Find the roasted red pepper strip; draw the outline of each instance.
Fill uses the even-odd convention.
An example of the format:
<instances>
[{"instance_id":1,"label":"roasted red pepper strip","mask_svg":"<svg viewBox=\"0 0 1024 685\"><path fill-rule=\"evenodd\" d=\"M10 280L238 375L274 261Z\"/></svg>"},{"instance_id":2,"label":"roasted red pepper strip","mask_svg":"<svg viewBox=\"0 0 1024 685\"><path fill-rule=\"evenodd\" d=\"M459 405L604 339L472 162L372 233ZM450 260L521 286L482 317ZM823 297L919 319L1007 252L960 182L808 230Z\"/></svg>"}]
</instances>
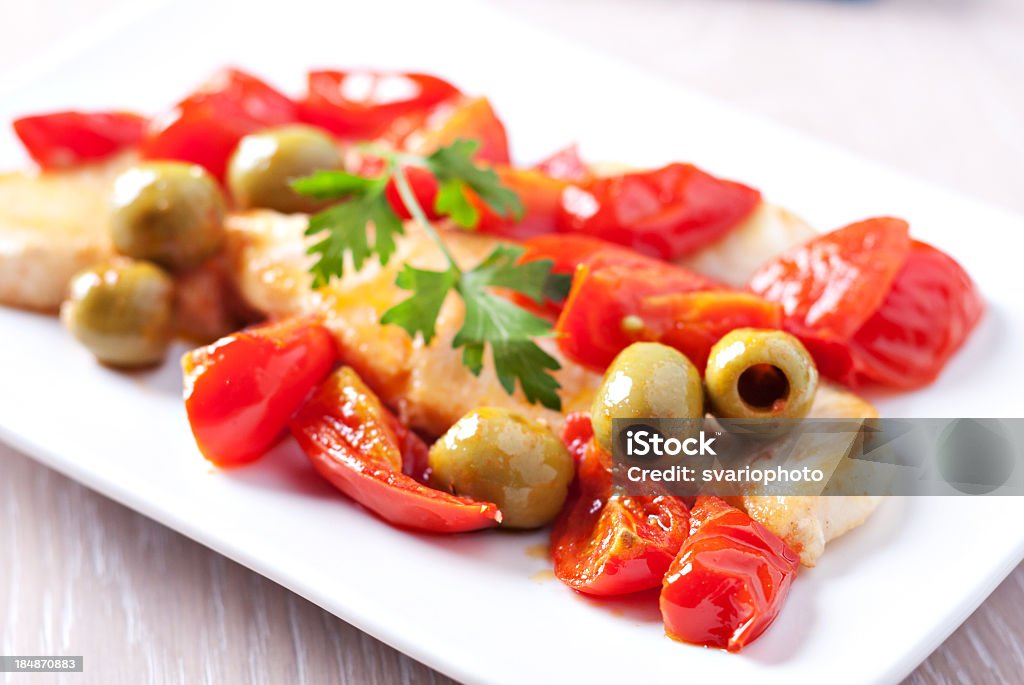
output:
<instances>
[{"instance_id":1,"label":"roasted red pepper strip","mask_svg":"<svg viewBox=\"0 0 1024 685\"><path fill-rule=\"evenodd\" d=\"M304 100L298 103L300 118L304 121L324 128L343 138L354 140L369 140L381 137L398 118L419 112L423 113L444 101L459 95L459 90L449 82L428 74L360 70L356 71L313 71L308 74L308 92Z\"/></svg>"},{"instance_id":2,"label":"roasted red pepper strip","mask_svg":"<svg viewBox=\"0 0 1024 685\"><path fill-rule=\"evenodd\" d=\"M662 259L673 260L697 250L719 239L752 213L762 198L758 191L738 183L719 179L689 164L674 163L658 169L596 178L580 187L570 187L562 196L560 224L563 231L576 232L610 241Z\"/></svg>"},{"instance_id":3,"label":"roasted red pepper strip","mask_svg":"<svg viewBox=\"0 0 1024 685\"><path fill-rule=\"evenodd\" d=\"M188 352L182 359L185 382L185 405L190 425L200 451L211 462L223 466L242 464L259 458L282 434L288 422L312 391L330 372L337 360L337 351L332 334L314 320L294 319L277 323L250 328L228 336L210 345Z\"/></svg>"},{"instance_id":4,"label":"roasted red pepper strip","mask_svg":"<svg viewBox=\"0 0 1024 685\"><path fill-rule=\"evenodd\" d=\"M236 69L226 69L217 73L194 93L180 102L175 109L143 143L142 150L144 158L180 160L200 164L216 177L223 180L229 158L238 142L245 135L267 128L294 122L298 116L296 105L287 97L256 77Z\"/></svg>"},{"instance_id":5,"label":"roasted red pepper strip","mask_svg":"<svg viewBox=\"0 0 1024 685\"><path fill-rule=\"evenodd\" d=\"M660 586L665 573L688 532L688 511L681 499L669 496L635 497L612 495L608 456L591 439L579 464L577 476L565 505L552 530L551 545L555 575L571 588L585 594L605 596L626 594Z\"/></svg>"},{"instance_id":6,"label":"roasted red pepper strip","mask_svg":"<svg viewBox=\"0 0 1024 685\"><path fill-rule=\"evenodd\" d=\"M139 144L145 135L147 120L140 115L124 112L86 112L66 111L23 117L13 121L13 128L32 159L44 169L61 169L84 163L102 160L116 153Z\"/></svg>"},{"instance_id":7,"label":"roasted red pepper strip","mask_svg":"<svg viewBox=\"0 0 1024 685\"><path fill-rule=\"evenodd\" d=\"M785 327L803 340L823 375L851 385L873 382L907 390L932 382L976 325L984 310L981 296L965 271L955 261L937 249L909 238L908 225L900 219L880 218L856 223L818 238L783 255L764 266L749 283L753 291L784 306Z\"/></svg>"},{"instance_id":8,"label":"roasted red pepper strip","mask_svg":"<svg viewBox=\"0 0 1024 685\"><path fill-rule=\"evenodd\" d=\"M743 512L714 497L698 497L690 516L690 533L665 576L660 599L660 606L667 633L670 637L686 642L738 651L761 635L778 615L799 567L799 557L776 536Z\"/></svg>"},{"instance_id":9,"label":"roasted red pepper strip","mask_svg":"<svg viewBox=\"0 0 1024 685\"><path fill-rule=\"evenodd\" d=\"M318 472L340 491L394 525L420 531L452 533L476 530L497 525L502 517L495 504L457 496L430 488L402 471L411 470L405 462L418 460L422 454L422 448L416 448L420 456L410 455L408 441L415 438L411 432L397 433L395 419L352 369L343 367L328 378L291 422L291 432Z\"/></svg>"}]
</instances>

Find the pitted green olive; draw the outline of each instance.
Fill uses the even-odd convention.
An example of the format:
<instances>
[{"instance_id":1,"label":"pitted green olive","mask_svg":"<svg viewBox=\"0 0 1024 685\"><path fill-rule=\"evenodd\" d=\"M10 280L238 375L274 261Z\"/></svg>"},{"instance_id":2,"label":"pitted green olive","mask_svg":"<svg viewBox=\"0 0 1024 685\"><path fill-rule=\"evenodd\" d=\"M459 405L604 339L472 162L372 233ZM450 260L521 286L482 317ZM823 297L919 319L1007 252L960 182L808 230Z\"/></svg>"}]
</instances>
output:
<instances>
[{"instance_id":1,"label":"pitted green olive","mask_svg":"<svg viewBox=\"0 0 1024 685\"><path fill-rule=\"evenodd\" d=\"M813 359L799 340L784 331L752 329L735 329L719 340L711 350L705 375L705 385L711 410L718 418L742 420L742 429L752 433L776 434L783 423L774 420L800 419L807 416L815 398L819 376Z\"/></svg>"},{"instance_id":2,"label":"pitted green olive","mask_svg":"<svg viewBox=\"0 0 1024 685\"><path fill-rule=\"evenodd\" d=\"M704 415L703 394L699 373L686 356L673 348L657 343L642 342L631 345L622 351L608 368L591 408L591 418L595 436L602 448L611 454L613 437L612 422L614 418L631 419L648 418L693 419L692 430L685 431L691 433L699 430L700 422Z\"/></svg>"},{"instance_id":3,"label":"pitted green olive","mask_svg":"<svg viewBox=\"0 0 1024 685\"><path fill-rule=\"evenodd\" d=\"M439 489L496 503L503 514L502 525L511 528L533 528L545 525L554 519L561 509L574 473L573 461L560 439L546 426L502 408L480 408L465 415L440 439L432 446L429 456L432 484Z\"/></svg>"},{"instance_id":4,"label":"pitted green olive","mask_svg":"<svg viewBox=\"0 0 1024 685\"><path fill-rule=\"evenodd\" d=\"M172 334L173 282L165 272L152 263L120 258L103 265L80 272L71 281L69 297L62 306L61 317L68 330L103 363L118 367L138 367L159 363L164 357Z\"/></svg>"},{"instance_id":5,"label":"pitted green olive","mask_svg":"<svg viewBox=\"0 0 1024 685\"><path fill-rule=\"evenodd\" d=\"M223 239L224 201L220 188L212 176L199 166L178 162L146 162L126 170L115 180L112 204L111 232L114 248L123 255L151 261L172 269L186 269L196 266L219 250Z\"/></svg>"},{"instance_id":6,"label":"pitted green olive","mask_svg":"<svg viewBox=\"0 0 1024 685\"><path fill-rule=\"evenodd\" d=\"M290 187L290 182L320 170L341 169L343 162L340 150L329 134L317 128L301 125L290 125L245 136L240 142L229 163L227 181L234 203L241 208L265 208L287 213L312 213L323 207L323 201L300 195Z\"/></svg>"}]
</instances>

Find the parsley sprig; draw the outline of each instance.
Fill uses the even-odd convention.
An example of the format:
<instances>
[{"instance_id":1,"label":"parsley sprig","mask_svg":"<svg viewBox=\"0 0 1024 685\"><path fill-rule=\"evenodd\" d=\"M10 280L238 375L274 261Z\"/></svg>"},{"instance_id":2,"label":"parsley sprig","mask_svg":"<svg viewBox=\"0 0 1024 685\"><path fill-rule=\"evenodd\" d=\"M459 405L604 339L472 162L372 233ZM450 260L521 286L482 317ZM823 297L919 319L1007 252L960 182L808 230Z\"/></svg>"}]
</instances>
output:
<instances>
[{"instance_id":1,"label":"parsley sprig","mask_svg":"<svg viewBox=\"0 0 1024 685\"><path fill-rule=\"evenodd\" d=\"M439 188L433 210L464 229L476 228L481 214L470 198L470 191L499 216L522 217L523 208L517 194L502 184L496 172L473 161L478 141L458 140L424 157L373 149L386 165L379 176L366 177L339 171L322 171L294 182L293 187L302 194L321 199L338 199L342 201L311 217L306 233L320 238L308 251L319 258L311 268L315 288L343 275L348 264L357 272L373 256L386 266L396 251L396 237L404 234L403 224L386 197L385 190L392 180L404 206L444 255L448 267L435 271L403 264L395 283L412 294L383 313L381 323L399 325L412 336L420 335L427 344L436 336L436 322L445 299L454 291L463 299L465 318L451 345L462 350L462 363L476 376L484 367L485 351L490 346L496 376L510 395L518 383L529 402L560 410L559 385L550 372L560 369L558 362L535 343L535 338L552 335L549 323L492 291L495 287L517 292L540 304L557 277L551 273L551 259L518 264L522 248L500 244L484 260L469 270L462 270L421 206L404 168L412 165L427 169L437 179Z\"/></svg>"}]
</instances>

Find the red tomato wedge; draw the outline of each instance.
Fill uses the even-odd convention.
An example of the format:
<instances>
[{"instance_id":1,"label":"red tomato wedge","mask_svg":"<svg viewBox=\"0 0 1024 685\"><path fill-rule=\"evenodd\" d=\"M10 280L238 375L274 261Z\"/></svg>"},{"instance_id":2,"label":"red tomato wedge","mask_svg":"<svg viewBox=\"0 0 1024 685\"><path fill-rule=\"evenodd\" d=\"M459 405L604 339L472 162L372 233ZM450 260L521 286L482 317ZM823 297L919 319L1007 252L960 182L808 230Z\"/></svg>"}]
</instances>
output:
<instances>
[{"instance_id":1,"label":"red tomato wedge","mask_svg":"<svg viewBox=\"0 0 1024 685\"><path fill-rule=\"evenodd\" d=\"M906 260L910 246L909 227L904 220L885 217L858 222L816 238L784 254L765 265L751 278L750 287L752 291L783 306L788 327L810 330L821 336L846 339L853 335L880 306L898 272Z\"/></svg>"},{"instance_id":2,"label":"red tomato wedge","mask_svg":"<svg viewBox=\"0 0 1024 685\"><path fill-rule=\"evenodd\" d=\"M724 335L738 328L778 329L782 327L782 310L779 305L748 293L719 290L650 296L641 301L636 315L636 322L643 326L632 334L643 340L656 341L674 348L685 354L703 375L711 349Z\"/></svg>"},{"instance_id":3,"label":"red tomato wedge","mask_svg":"<svg viewBox=\"0 0 1024 685\"><path fill-rule=\"evenodd\" d=\"M687 355L698 369L703 371L711 346L732 329L744 327L779 328L782 322L781 307L751 294L727 290L711 280L680 267L636 255L595 251L577 268L570 293L555 326L560 349L569 357L596 370L604 370L621 350L633 343L641 341L657 341L674 347Z\"/></svg>"},{"instance_id":4,"label":"red tomato wedge","mask_svg":"<svg viewBox=\"0 0 1024 685\"><path fill-rule=\"evenodd\" d=\"M627 594L659 586L667 570L688 532L688 511L682 500L670 496L647 497L631 497L611 495L611 477L608 464L609 457L603 454L594 441L590 441L578 468L577 479L570 491L567 501L552 530L551 545L555 575L571 588L585 594L603 596Z\"/></svg>"},{"instance_id":5,"label":"red tomato wedge","mask_svg":"<svg viewBox=\"0 0 1024 685\"><path fill-rule=\"evenodd\" d=\"M480 213L480 220L477 231L515 240L524 240L538 236L555 233L557 229L557 219L562 193L569 185L567 181L551 177L538 170L520 169L505 166L495 169L503 184L517 194L523 205L525 211L521 220L499 216L474 195L471 200Z\"/></svg>"},{"instance_id":6,"label":"red tomato wedge","mask_svg":"<svg viewBox=\"0 0 1024 685\"><path fill-rule=\"evenodd\" d=\"M148 123L146 118L136 114L124 112L90 112L64 111L18 118L13 123L13 128L30 156L41 168L50 170L66 168L87 162L102 160L118 152L138 145L143 139Z\"/></svg>"},{"instance_id":7,"label":"red tomato wedge","mask_svg":"<svg viewBox=\"0 0 1024 685\"><path fill-rule=\"evenodd\" d=\"M762 198L758 191L741 184L717 178L689 164L674 163L658 169L596 178L580 187L571 187L563 194L559 218L561 229L604 239L665 260L672 260L693 252L719 239L751 214Z\"/></svg>"},{"instance_id":8,"label":"red tomato wedge","mask_svg":"<svg viewBox=\"0 0 1024 685\"><path fill-rule=\"evenodd\" d=\"M939 250L909 238L909 228L902 219L880 218L856 223L820 237L777 258L760 269L750 282L751 290L783 306L786 328L802 339L824 375L851 385L872 382L903 389L915 388L933 381L980 320L984 307L979 291L961 266Z\"/></svg>"},{"instance_id":9,"label":"red tomato wedge","mask_svg":"<svg viewBox=\"0 0 1024 685\"><path fill-rule=\"evenodd\" d=\"M477 140L480 144L475 154L476 160L497 165L508 165L510 161L509 145L505 126L497 116L488 99L482 97L443 104L436 108L422 128L407 137L406 143L417 153L429 154L439 147L450 144L459 139Z\"/></svg>"},{"instance_id":10,"label":"red tomato wedge","mask_svg":"<svg viewBox=\"0 0 1024 685\"><path fill-rule=\"evenodd\" d=\"M852 338L850 345L860 378L904 390L919 387L934 380L951 357L961 346L982 317L984 310L983 300L974 283L960 265L948 255L925 243L913 241L906 260L881 305Z\"/></svg>"},{"instance_id":11,"label":"red tomato wedge","mask_svg":"<svg viewBox=\"0 0 1024 685\"><path fill-rule=\"evenodd\" d=\"M565 444L577 467L582 460L588 444L593 436L593 428L589 414L585 412L573 412L566 416L561 435L562 442Z\"/></svg>"},{"instance_id":12,"label":"red tomato wedge","mask_svg":"<svg viewBox=\"0 0 1024 685\"><path fill-rule=\"evenodd\" d=\"M553 262L552 273L573 276L580 265L586 265L594 270L610 268L625 278L631 278L631 286L635 286L641 294L721 288L720 284L686 269L645 256L623 247L598 239L580 235L560 234L539 236L526 240L523 244L524 252L519 261L524 262L546 259ZM562 310L564 302L550 302L539 312L557 317ZM517 302L536 311L536 305L526 298L518 298ZM629 293L623 293L623 297L629 299Z\"/></svg>"},{"instance_id":13,"label":"red tomato wedge","mask_svg":"<svg viewBox=\"0 0 1024 685\"><path fill-rule=\"evenodd\" d=\"M245 135L267 128L297 121L298 113L294 102L258 78L237 69L225 69L216 74L195 92L180 102L177 106L145 140L142 147L143 156L148 159L167 159L185 161L201 165L217 178L223 180L229 158L238 142Z\"/></svg>"},{"instance_id":14,"label":"red tomato wedge","mask_svg":"<svg viewBox=\"0 0 1024 685\"><path fill-rule=\"evenodd\" d=\"M444 533L466 532L496 526L502 519L496 504L453 495L429 487L403 472L410 457L415 461L419 456L409 454L407 442L413 434L407 431L400 435L397 421L351 368L343 367L328 378L291 422L291 432L319 473L340 491L392 524L414 530Z\"/></svg>"},{"instance_id":15,"label":"red tomato wedge","mask_svg":"<svg viewBox=\"0 0 1024 685\"><path fill-rule=\"evenodd\" d=\"M338 358L335 343L329 331L315 321L308 319L293 319L251 328L227 336L212 344L186 353L183 358L185 405L190 425L200 451L210 461L221 466L239 465L257 459L278 440L291 418L317 385L329 374Z\"/></svg>"},{"instance_id":16,"label":"red tomato wedge","mask_svg":"<svg viewBox=\"0 0 1024 685\"><path fill-rule=\"evenodd\" d=\"M398 118L419 112L424 112L447 100L461 94L457 88L443 79L427 74L364 70L346 71L312 71L308 75L308 91L305 99L298 103L299 116L303 121L327 129L342 138L354 140L369 140L381 137Z\"/></svg>"},{"instance_id":17,"label":"red tomato wedge","mask_svg":"<svg viewBox=\"0 0 1024 685\"><path fill-rule=\"evenodd\" d=\"M761 635L777 616L799 568L799 557L776 536L744 513L715 497L698 497L691 513L689 535L665 576L660 598L660 606L667 633L672 638L690 643L738 651Z\"/></svg>"}]
</instances>

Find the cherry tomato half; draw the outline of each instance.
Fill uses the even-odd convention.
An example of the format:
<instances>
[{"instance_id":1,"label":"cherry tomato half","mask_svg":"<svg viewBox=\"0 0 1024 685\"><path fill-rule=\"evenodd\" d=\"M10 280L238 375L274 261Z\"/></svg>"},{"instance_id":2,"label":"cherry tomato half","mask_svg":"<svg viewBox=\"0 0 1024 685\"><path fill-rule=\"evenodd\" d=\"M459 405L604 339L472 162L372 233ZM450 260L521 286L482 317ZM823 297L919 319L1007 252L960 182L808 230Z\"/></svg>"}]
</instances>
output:
<instances>
[{"instance_id":1,"label":"cherry tomato half","mask_svg":"<svg viewBox=\"0 0 1024 685\"><path fill-rule=\"evenodd\" d=\"M919 241L913 241L906 259L881 305L854 335L850 344L860 379L877 382L895 388L910 389L924 385L934 380L953 354L959 349L979 321L984 311L983 301L974 283L958 263L940 250Z\"/></svg>"},{"instance_id":2,"label":"cherry tomato half","mask_svg":"<svg viewBox=\"0 0 1024 685\"><path fill-rule=\"evenodd\" d=\"M818 238L768 263L751 279L750 289L784 306L786 328L801 338L824 376L852 385L870 381L905 390L932 382L980 320L984 307L980 294L968 275L953 259L929 245L910 239L907 223L899 219L881 218L856 223Z\"/></svg>"},{"instance_id":3,"label":"cherry tomato half","mask_svg":"<svg viewBox=\"0 0 1024 685\"><path fill-rule=\"evenodd\" d=\"M409 431L399 434L397 421L351 368L343 367L328 378L291 422L291 431L317 471L340 491L392 524L414 530L451 533L476 530L497 525L502 517L495 504L457 496L428 487L405 473L418 468L405 465L408 460L418 461L426 447L417 448L418 455L409 455L408 440L419 440Z\"/></svg>"},{"instance_id":4,"label":"cherry tomato half","mask_svg":"<svg viewBox=\"0 0 1024 685\"><path fill-rule=\"evenodd\" d=\"M560 225L566 232L578 232L630 247L640 252L670 261L693 252L719 239L749 215L760 202L760 192L741 184L717 178L689 164L674 163L658 169L596 178L581 187L571 186L563 194L560 212Z\"/></svg>"},{"instance_id":5,"label":"cherry tomato half","mask_svg":"<svg viewBox=\"0 0 1024 685\"><path fill-rule=\"evenodd\" d=\"M910 246L909 225L903 220L885 217L858 222L816 238L785 253L763 266L750 280L751 291L784 306L787 328L812 330L818 335L843 340L853 335L880 306L896 275L906 260Z\"/></svg>"},{"instance_id":6,"label":"cherry tomato half","mask_svg":"<svg viewBox=\"0 0 1024 685\"><path fill-rule=\"evenodd\" d=\"M732 329L744 327L779 328L782 322L781 308L754 295L727 290L709 279L677 266L642 257L597 251L576 270L570 293L555 326L559 347L566 355L580 363L597 370L604 370L624 347L639 341L657 341L674 347L688 356L699 370L703 371L711 346Z\"/></svg>"},{"instance_id":7,"label":"cherry tomato half","mask_svg":"<svg viewBox=\"0 0 1024 685\"><path fill-rule=\"evenodd\" d=\"M257 459L277 441L292 416L311 392L330 372L337 359L337 351L333 337L324 327L309 319L293 319L281 322L249 328L187 353L182 360L185 380L184 395L188 419L199 449L209 461L222 466L237 465Z\"/></svg>"},{"instance_id":8,"label":"cherry tomato half","mask_svg":"<svg viewBox=\"0 0 1024 685\"><path fill-rule=\"evenodd\" d=\"M599 239L586 236L569 234L554 234L534 237L523 242L524 254L519 258L521 263L545 259L553 262L552 273L573 276L581 265L587 265L593 271L609 268L629 280L629 285L637 289L632 293L620 293L627 300L637 299L649 293L682 292L723 287L712 280L680 267L645 256L623 247ZM564 301L550 301L540 310L529 298L516 298L517 303L541 314L556 317L562 312Z\"/></svg>"},{"instance_id":9,"label":"cherry tomato half","mask_svg":"<svg viewBox=\"0 0 1024 685\"><path fill-rule=\"evenodd\" d=\"M180 102L156 131L151 132L142 147L143 156L148 159L166 159L186 161L201 165L217 178L223 180L229 158L238 142L243 136L265 128L291 123L297 120L298 115L295 103L260 79L237 69L225 69L216 74L195 92Z\"/></svg>"},{"instance_id":10,"label":"cherry tomato half","mask_svg":"<svg viewBox=\"0 0 1024 685\"><path fill-rule=\"evenodd\" d=\"M735 653L757 638L776 618L799 568L799 557L776 536L743 512L714 497L698 497L691 513L689 535L665 576L660 599L660 606L667 633L672 638L695 644L724 648Z\"/></svg>"},{"instance_id":11,"label":"cherry tomato half","mask_svg":"<svg viewBox=\"0 0 1024 685\"><path fill-rule=\"evenodd\" d=\"M688 532L688 511L682 500L670 496L647 497L630 497L611 494L611 476L608 464L610 460L591 439L578 468L577 477L565 505L552 530L551 545L555 575L571 588L585 594L606 596L625 594L658 587Z\"/></svg>"},{"instance_id":12,"label":"cherry tomato half","mask_svg":"<svg viewBox=\"0 0 1024 685\"><path fill-rule=\"evenodd\" d=\"M362 70L358 71L313 71L308 74L308 94L298 105L300 118L306 122L326 129L345 139L368 140L379 138L400 117L427 110L459 94L459 90L449 82L428 74Z\"/></svg>"}]
</instances>

